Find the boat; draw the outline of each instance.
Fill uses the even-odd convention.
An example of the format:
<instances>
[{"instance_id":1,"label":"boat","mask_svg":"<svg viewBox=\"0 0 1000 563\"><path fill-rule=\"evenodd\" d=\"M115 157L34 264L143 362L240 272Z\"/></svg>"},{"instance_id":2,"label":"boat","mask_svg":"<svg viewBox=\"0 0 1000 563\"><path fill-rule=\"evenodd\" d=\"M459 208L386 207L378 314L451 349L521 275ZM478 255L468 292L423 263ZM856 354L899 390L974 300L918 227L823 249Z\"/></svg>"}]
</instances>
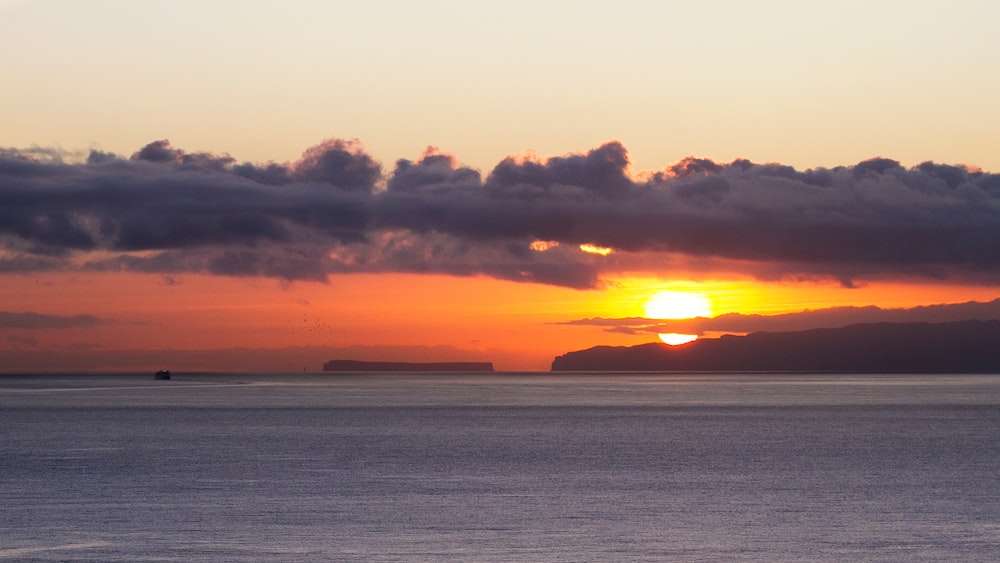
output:
<instances>
[{"instance_id":1,"label":"boat","mask_svg":"<svg viewBox=\"0 0 1000 563\"><path fill-rule=\"evenodd\" d=\"M162 370L157 371L154 376L156 380L169 380L171 377L171 371L164 369L160 369Z\"/></svg>"}]
</instances>

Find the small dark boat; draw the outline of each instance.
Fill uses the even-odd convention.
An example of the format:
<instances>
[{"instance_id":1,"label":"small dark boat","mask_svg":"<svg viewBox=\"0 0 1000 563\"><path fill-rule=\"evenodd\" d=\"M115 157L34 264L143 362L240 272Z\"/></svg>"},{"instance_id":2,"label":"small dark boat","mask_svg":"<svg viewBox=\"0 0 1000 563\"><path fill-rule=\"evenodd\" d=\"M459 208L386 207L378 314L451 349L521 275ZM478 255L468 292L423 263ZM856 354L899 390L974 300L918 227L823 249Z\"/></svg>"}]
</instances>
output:
<instances>
[{"instance_id":1,"label":"small dark boat","mask_svg":"<svg viewBox=\"0 0 1000 563\"><path fill-rule=\"evenodd\" d=\"M155 380L170 380L171 376L170 370L162 369L155 373Z\"/></svg>"}]
</instances>

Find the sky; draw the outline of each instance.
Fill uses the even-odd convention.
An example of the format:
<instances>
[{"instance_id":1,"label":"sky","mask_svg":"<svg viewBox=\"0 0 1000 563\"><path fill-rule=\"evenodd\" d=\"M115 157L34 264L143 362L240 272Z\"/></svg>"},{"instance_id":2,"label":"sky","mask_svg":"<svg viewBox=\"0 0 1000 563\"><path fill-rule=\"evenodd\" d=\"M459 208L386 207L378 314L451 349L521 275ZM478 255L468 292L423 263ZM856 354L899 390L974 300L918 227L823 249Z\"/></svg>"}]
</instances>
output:
<instances>
[{"instance_id":1,"label":"sky","mask_svg":"<svg viewBox=\"0 0 1000 563\"><path fill-rule=\"evenodd\" d=\"M0 371L94 369L314 370L333 356L377 360L489 360L506 370L545 370L554 355L601 344L633 345L672 331L709 335L884 320L947 320L957 315L994 317L1000 277L1000 105L1000 40L992 28L1000 12L995 2L504 2L165 2L0 0L0 202ZM702 321L663 321L645 305L664 289L707 301Z\"/></svg>"}]
</instances>

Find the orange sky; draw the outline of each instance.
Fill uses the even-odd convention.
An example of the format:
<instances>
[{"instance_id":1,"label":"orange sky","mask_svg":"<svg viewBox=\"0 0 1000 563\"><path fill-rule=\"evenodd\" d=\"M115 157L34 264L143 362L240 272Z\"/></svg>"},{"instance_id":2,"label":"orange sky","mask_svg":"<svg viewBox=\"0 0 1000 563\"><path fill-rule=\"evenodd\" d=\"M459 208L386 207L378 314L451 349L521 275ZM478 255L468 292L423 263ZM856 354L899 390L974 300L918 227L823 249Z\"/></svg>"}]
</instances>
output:
<instances>
[{"instance_id":1,"label":"orange sky","mask_svg":"<svg viewBox=\"0 0 1000 563\"><path fill-rule=\"evenodd\" d=\"M201 275L162 276L146 274L52 273L31 275L5 276L0 311L31 311L56 315L92 314L105 321L97 326L41 330L0 329L0 338L16 335L33 337L38 344L21 348L171 349L278 348L309 346L339 348L355 346L386 347L384 359L419 360L413 352L388 351L388 347L431 347L445 345L472 352L475 358L493 361L502 370L545 370L554 355L599 344L630 345L655 340L650 334L630 335L610 333L596 327L558 325L554 323L592 317L639 317L645 300L661 289L702 293L711 299L715 315L731 312L774 314L841 305L873 304L888 307L908 307L919 304L993 300L998 295L993 288L934 285L873 284L848 290L833 283L766 284L749 280L692 282L643 277L613 279L605 290L579 290L490 279L408 274L364 274L333 276L328 284L311 282L281 283L267 278L230 278ZM288 370L299 370L303 360L291 351L287 356ZM445 352L441 359L467 359L468 355Z\"/></svg>"}]
</instances>

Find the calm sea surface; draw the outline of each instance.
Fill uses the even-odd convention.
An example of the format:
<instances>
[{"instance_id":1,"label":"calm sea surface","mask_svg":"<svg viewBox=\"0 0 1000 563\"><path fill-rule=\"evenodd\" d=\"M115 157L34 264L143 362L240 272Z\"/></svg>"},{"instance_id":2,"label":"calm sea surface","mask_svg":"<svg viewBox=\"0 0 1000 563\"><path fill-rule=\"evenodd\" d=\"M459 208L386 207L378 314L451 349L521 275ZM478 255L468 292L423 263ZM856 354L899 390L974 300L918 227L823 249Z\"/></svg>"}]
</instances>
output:
<instances>
[{"instance_id":1,"label":"calm sea surface","mask_svg":"<svg viewBox=\"0 0 1000 563\"><path fill-rule=\"evenodd\" d=\"M142 375L0 376L0 560L192 561L358 560L609 561L638 560L874 560L983 561L1000 559L1000 376L849 375L367 375L176 375L169 382Z\"/></svg>"}]
</instances>

